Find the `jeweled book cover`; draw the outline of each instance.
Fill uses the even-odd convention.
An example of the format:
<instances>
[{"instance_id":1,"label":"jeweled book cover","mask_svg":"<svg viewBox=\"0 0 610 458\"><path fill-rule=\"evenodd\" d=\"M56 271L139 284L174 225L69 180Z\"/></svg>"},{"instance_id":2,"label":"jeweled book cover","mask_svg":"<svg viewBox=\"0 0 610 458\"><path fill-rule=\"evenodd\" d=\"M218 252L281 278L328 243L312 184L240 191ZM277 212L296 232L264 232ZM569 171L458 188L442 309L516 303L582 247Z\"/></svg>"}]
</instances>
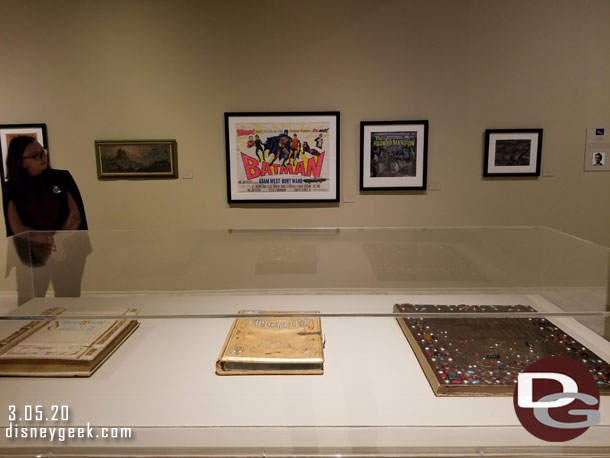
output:
<instances>
[{"instance_id":1,"label":"jeweled book cover","mask_svg":"<svg viewBox=\"0 0 610 458\"><path fill-rule=\"evenodd\" d=\"M565 356L579 361L590 371L602 394L610 394L610 364L546 318L538 317L531 318L494 316L489 318L477 316L471 318L462 316L453 318L413 317L397 319L419 362L436 396L512 396L518 374L530 364L541 358L549 356ZM524 305L445 305L395 304L394 313L461 313L492 313L537 312L532 307Z\"/></svg>"},{"instance_id":2,"label":"jeweled book cover","mask_svg":"<svg viewBox=\"0 0 610 458\"><path fill-rule=\"evenodd\" d=\"M298 316L302 314L312 315L319 312L291 312L239 311L245 318L236 318L227 337L216 364L216 374L221 375L282 375L297 374L318 375L323 374L324 356L320 317ZM263 316L272 314L281 316Z\"/></svg>"}]
</instances>

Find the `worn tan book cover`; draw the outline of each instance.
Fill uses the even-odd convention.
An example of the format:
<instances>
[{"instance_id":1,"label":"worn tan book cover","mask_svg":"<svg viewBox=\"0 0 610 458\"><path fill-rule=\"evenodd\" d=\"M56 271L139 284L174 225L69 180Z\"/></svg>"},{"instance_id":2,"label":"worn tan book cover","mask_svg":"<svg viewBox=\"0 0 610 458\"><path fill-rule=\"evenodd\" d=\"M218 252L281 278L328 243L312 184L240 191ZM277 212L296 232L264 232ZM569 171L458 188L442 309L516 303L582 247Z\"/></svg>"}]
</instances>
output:
<instances>
[{"instance_id":1,"label":"worn tan book cover","mask_svg":"<svg viewBox=\"0 0 610 458\"><path fill-rule=\"evenodd\" d=\"M58 318L47 321L31 321L4 339L0 341L0 376L90 376L118 347L139 325L137 321L130 319L119 320L107 319L68 319L70 315L76 312L67 312L61 308L46 309L41 315L65 315L66 319ZM127 309L123 314L127 316L137 313L137 309Z\"/></svg>"},{"instance_id":2,"label":"worn tan book cover","mask_svg":"<svg viewBox=\"0 0 610 458\"><path fill-rule=\"evenodd\" d=\"M299 317L299 313L311 314L316 312L285 312L239 311L246 317L235 319L216 364L216 374L221 375L303 374L323 374L324 359L320 317ZM283 314L287 317L261 317L260 314Z\"/></svg>"}]
</instances>

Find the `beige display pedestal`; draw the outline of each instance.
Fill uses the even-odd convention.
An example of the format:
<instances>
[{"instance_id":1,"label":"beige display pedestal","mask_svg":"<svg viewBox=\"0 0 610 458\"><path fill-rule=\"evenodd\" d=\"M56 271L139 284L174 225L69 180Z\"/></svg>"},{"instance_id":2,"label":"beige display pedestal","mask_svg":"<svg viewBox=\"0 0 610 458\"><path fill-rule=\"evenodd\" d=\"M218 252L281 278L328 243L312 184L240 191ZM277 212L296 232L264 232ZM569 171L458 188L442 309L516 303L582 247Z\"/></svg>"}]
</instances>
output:
<instances>
[{"instance_id":1,"label":"beige display pedestal","mask_svg":"<svg viewBox=\"0 0 610 458\"><path fill-rule=\"evenodd\" d=\"M33 314L51 306L101 309L108 305L140 308L147 316L158 315L163 317L140 319L140 327L91 378L0 378L0 455L34 452L61 454L191 454L248 455L377 454L406 455L419 452L425 455L451 450L483 456L495 450L525 450L530 454L553 454L554 444L535 439L518 422L511 397L436 398L396 320L391 317L361 317L357 313L390 313L394 303L481 304L527 304L547 313L557 311L554 305L538 295L367 295L353 294L307 295L211 295L183 293L179 294L102 294L70 299L36 299L24 306ZM221 377L214 374L216 360L233 318L200 318L184 315L235 313L241 309L286 310L314 310L335 314L348 313L354 316L322 317L322 327L325 339L325 373L321 376L259 376ZM131 439L90 438L65 440L7 438L9 405L23 412L26 406L69 405L69 422L17 422L18 426L60 427L81 426L131 428ZM557 455L579 449L607 453L610 448L610 402L606 396L601 401L601 423L578 438L563 445ZM601 356L610 361L610 344L571 317L556 317L551 319Z\"/></svg>"}]
</instances>

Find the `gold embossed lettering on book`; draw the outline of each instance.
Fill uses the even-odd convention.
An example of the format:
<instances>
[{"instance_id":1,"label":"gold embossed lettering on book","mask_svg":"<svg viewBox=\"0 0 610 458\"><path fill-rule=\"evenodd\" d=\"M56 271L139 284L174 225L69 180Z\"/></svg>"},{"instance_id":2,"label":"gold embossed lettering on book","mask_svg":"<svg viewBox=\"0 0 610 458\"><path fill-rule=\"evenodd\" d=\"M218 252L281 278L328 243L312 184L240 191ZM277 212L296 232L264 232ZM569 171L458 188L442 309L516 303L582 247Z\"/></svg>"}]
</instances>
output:
<instances>
[{"instance_id":1,"label":"gold embossed lettering on book","mask_svg":"<svg viewBox=\"0 0 610 458\"><path fill-rule=\"evenodd\" d=\"M299 316L300 314L311 315L319 312L293 312L239 311L245 317L235 319L226 340L216 364L216 374L221 375L252 375L289 374L302 375L306 374L319 375L323 374L323 343L321 329L321 321L319 317ZM261 315L272 314L281 316L266 317Z\"/></svg>"},{"instance_id":2,"label":"gold embossed lettering on book","mask_svg":"<svg viewBox=\"0 0 610 458\"><path fill-rule=\"evenodd\" d=\"M529 317L512 317L511 314L537 312L530 305L466 305L395 304L394 312L416 315L397 319L417 358L436 396L512 396L519 373L532 363L546 356L559 356L571 358L583 364L590 372L602 394L610 394L610 365L598 354L571 335L567 329L562 329L546 318L537 316ZM418 318L417 314L427 314Z\"/></svg>"},{"instance_id":3,"label":"gold embossed lettering on book","mask_svg":"<svg viewBox=\"0 0 610 458\"><path fill-rule=\"evenodd\" d=\"M62 308L52 308L44 311L41 315L52 316L49 320L41 320L31 321L15 330L0 341L0 376L18 376L61 377L74 376L87 377L94 373L101 365L128 337L140 324L132 319L69 319L70 315L87 315L84 311L68 311ZM128 309L115 314L128 316L136 314L138 309Z\"/></svg>"}]
</instances>

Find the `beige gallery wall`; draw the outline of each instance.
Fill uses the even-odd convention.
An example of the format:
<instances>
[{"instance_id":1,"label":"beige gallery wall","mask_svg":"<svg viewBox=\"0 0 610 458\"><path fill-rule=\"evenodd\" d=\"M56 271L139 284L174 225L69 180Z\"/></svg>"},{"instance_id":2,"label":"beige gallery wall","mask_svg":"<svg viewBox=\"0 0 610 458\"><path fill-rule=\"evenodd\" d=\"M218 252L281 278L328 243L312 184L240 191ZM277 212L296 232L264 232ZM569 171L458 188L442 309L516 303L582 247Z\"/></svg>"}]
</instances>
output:
<instances>
[{"instance_id":1,"label":"beige gallery wall","mask_svg":"<svg viewBox=\"0 0 610 458\"><path fill-rule=\"evenodd\" d=\"M348 0L326 1L173 1L0 0L0 124L46 122L53 166L71 170L82 190L91 229L164 228L237 228L258 227L546 225L610 246L610 173L584 173L585 128L610 126L610 2L602 0L428 1ZM341 111L341 204L228 206L226 193L224 111L317 111ZM428 181L441 189L423 192L363 193L359 192L359 123L363 120L416 120L429 119ZM177 139L180 175L191 172L193 177L161 181L98 181L94 156L95 139ZM523 179L482 179L483 132L488 128L543 128L542 177Z\"/></svg>"}]
</instances>

